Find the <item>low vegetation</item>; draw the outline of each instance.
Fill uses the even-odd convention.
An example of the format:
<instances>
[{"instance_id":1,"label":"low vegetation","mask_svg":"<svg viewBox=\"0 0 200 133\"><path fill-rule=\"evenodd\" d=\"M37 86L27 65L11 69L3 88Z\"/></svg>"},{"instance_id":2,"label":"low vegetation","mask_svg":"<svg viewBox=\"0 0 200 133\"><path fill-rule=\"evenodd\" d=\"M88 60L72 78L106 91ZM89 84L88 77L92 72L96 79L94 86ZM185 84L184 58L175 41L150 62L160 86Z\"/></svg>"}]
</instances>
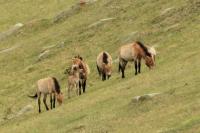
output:
<instances>
[{"instance_id":1,"label":"low vegetation","mask_svg":"<svg viewBox=\"0 0 200 133\"><path fill-rule=\"evenodd\" d=\"M115 132L124 133L128 132L171 133L181 132L185 133L196 132L200 132L200 99L200 71L199 67L200 63L200 51L199 47L200 41L199 23L200 19L200 0L173 0L169 1L157 0L100 0L94 1L89 4L80 5L77 10L73 10L75 6L78 6L77 0L17 0L0 0L1 15L0 24L0 32L3 33L10 29L14 24L21 23L25 25L17 32L7 37L0 41L0 72L1 78L0 82L1 86L0 93L0 132L5 133L13 132L18 133L27 132L31 133L44 132ZM117 71L118 63L117 58L118 48L122 45L133 41L138 40L151 46L155 46L158 52L156 59L156 69L150 70L142 63L141 74L135 76L133 64L129 63L126 69L126 78L121 80L121 76ZM38 114L37 101L29 98L27 96L35 93L36 85L36 81L47 76L52 76L57 78L60 83L61 89L65 96L64 102L61 106L49 111L43 111L46 107L42 106L42 113ZM67 81L67 77L63 72L72 62L72 56L80 54L90 66L91 72L88 78L86 93L80 96L73 95L68 100L66 91ZM96 56L103 50L109 51L114 61L112 76L109 80L102 82L96 69ZM159 93L159 95L147 100L143 100L139 102L133 102L133 97L140 96L153 93ZM56 16L63 12L70 12L67 17L54 21ZM34 107L16 117L11 117L27 106Z\"/></svg>"}]
</instances>

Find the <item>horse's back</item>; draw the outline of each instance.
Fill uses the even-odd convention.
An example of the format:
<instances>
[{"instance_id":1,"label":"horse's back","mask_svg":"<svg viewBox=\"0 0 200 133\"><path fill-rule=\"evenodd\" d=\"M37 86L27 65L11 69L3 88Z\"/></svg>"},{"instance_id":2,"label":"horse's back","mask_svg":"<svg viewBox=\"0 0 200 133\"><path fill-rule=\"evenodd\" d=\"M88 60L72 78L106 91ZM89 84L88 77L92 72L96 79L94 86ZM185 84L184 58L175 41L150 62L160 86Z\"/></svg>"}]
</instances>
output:
<instances>
[{"instance_id":1,"label":"horse's back","mask_svg":"<svg viewBox=\"0 0 200 133\"><path fill-rule=\"evenodd\" d=\"M137 53L135 49L136 49L137 45L136 47L136 43L130 43L132 44L127 44L120 47L119 52L119 58L122 59L123 59L127 61L132 61L136 59L137 55L136 53Z\"/></svg>"},{"instance_id":2,"label":"horse's back","mask_svg":"<svg viewBox=\"0 0 200 133\"><path fill-rule=\"evenodd\" d=\"M45 78L38 80L37 84L38 88L38 91L42 93L49 93L55 90L54 82L53 81L52 77L49 77Z\"/></svg>"},{"instance_id":3,"label":"horse's back","mask_svg":"<svg viewBox=\"0 0 200 133\"><path fill-rule=\"evenodd\" d=\"M100 67L101 68L103 64L104 62L104 64L108 64L111 65L112 63L112 58L110 54L108 52L104 51L100 53L97 57L96 62L99 68Z\"/></svg>"}]
</instances>

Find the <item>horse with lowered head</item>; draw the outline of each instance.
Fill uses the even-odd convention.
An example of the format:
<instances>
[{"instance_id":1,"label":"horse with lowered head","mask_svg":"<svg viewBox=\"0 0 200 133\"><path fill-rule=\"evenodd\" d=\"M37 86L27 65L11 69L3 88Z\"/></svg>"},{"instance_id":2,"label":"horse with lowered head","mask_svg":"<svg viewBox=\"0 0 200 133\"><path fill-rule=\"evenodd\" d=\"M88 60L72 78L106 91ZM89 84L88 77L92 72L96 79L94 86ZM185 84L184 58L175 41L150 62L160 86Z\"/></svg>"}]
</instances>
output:
<instances>
[{"instance_id":1,"label":"horse with lowered head","mask_svg":"<svg viewBox=\"0 0 200 133\"><path fill-rule=\"evenodd\" d=\"M79 95L81 95L81 88L83 89L83 93L85 93L86 87L86 83L88 76L90 72L89 66L86 64L81 56L75 56L72 60L72 64L74 65L78 65L79 69Z\"/></svg>"},{"instance_id":2,"label":"horse with lowered head","mask_svg":"<svg viewBox=\"0 0 200 133\"><path fill-rule=\"evenodd\" d=\"M129 61L133 61L135 65L135 76L136 74L141 72L141 59L144 59L145 61L145 63L150 69L154 67L155 66L155 62L156 50L152 47L147 46L142 43L138 41L134 42L133 43L121 46L119 50L119 73L121 70L122 74L122 78L126 77L125 76L124 74L125 68L126 66Z\"/></svg>"},{"instance_id":3,"label":"horse with lowered head","mask_svg":"<svg viewBox=\"0 0 200 133\"><path fill-rule=\"evenodd\" d=\"M112 58L108 52L107 52L104 51L100 53L97 57L96 61L97 69L100 77L101 75L102 77L102 79L103 81L110 78L112 71Z\"/></svg>"},{"instance_id":4,"label":"horse with lowered head","mask_svg":"<svg viewBox=\"0 0 200 133\"><path fill-rule=\"evenodd\" d=\"M46 110L50 110L49 109L47 105L46 100L48 94L50 95L50 99L51 109L55 108L55 103L56 99L59 104L62 104L63 100L63 95L60 89L60 86L57 79L54 77L46 77L48 78L44 78L37 81L37 85L36 94L34 96L30 96L28 97L34 98L38 98L38 100L39 114L41 111L41 103L40 99L42 94L44 95L43 100L43 102L46 108Z\"/></svg>"}]
</instances>

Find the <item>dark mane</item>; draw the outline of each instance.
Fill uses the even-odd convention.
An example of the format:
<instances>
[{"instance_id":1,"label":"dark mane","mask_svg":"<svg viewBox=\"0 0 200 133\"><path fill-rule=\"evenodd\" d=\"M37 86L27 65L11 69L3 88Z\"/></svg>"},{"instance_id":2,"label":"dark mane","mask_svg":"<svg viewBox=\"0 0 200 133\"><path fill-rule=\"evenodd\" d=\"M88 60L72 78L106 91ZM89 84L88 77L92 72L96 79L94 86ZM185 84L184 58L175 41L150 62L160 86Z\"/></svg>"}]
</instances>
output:
<instances>
[{"instance_id":1,"label":"dark mane","mask_svg":"<svg viewBox=\"0 0 200 133\"><path fill-rule=\"evenodd\" d=\"M77 58L81 60L82 62L83 58L79 55L74 57Z\"/></svg>"},{"instance_id":2,"label":"dark mane","mask_svg":"<svg viewBox=\"0 0 200 133\"><path fill-rule=\"evenodd\" d=\"M138 41L135 42L142 48L145 53L145 55L149 56L150 57L151 57L151 53L149 53L148 49L142 42Z\"/></svg>"},{"instance_id":3,"label":"dark mane","mask_svg":"<svg viewBox=\"0 0 200 133\"><path fill-rule=\"evenodd\" d=\"M108 64L108 56L104 51L103 54L103 63Z\"/></svg>"},{"instance_id":4,"label":"dark mane","mask_svg":"<svg viewBox=\"0 0 200 133\"><path fill-rule=\"evenodd\" d=\"M52 77L52 78L54 82L56 93L60 94L60 86L56 78L54 77Z\"/></svg>"}]
</instances>

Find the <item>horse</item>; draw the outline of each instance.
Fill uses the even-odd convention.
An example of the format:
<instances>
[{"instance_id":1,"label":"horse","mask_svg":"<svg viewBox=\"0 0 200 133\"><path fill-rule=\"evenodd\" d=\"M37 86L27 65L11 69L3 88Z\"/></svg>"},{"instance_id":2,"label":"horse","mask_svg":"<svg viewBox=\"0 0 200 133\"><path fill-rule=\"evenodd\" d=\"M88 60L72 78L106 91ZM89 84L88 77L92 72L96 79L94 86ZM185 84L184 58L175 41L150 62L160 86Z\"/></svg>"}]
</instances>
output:
<instances>
[{"instance_id":1,"label":"horse","mask_svg":"<svg viewBox=\"0 0 200 133\"><path fill-rule=\"evenodd\" d=\"M81 88L83 89L83 93L85 93L86 86L86 82L89 74L90 72L89 66L85 63L82 57L78 56L74 57L72 60L72 64L74 65L78 65L80 70L79 73L79 95L81 95Z\"/></svg>"},{"instance_id":2,"label":"horse","mask_svg":"<svg viewBox=\"0 0 200 133\"><path fill-rule=\"evenodd\" d=\"M141 72L141 59L144 59L145 61L146 66L150 68L148 69L152 69L155 65L155 61L156 51L154 48L154 47L145 46L144 44L139 41L137 41L130 44L127 44L120 47L119 52L119 73L121 70L122 74L122 78L125 78L124 71L126 66L129 61L133 61L135 65L135 75L136 75Z\"/></svg>"},{"instance_id":3,"label":"horse","mask_svg":"<svg viewBox=\"0 0 200 133\"><path fill-rule=\"evenodd\" d=\"M74 87L76 90L76 94L79 95L79 87L78 89L79 85L79 76L80 78L79 74L80 76L79 70L80 70L78 65L72 65L70 72L67 73L69 73L68 80L68 85L67 89L68 93L68 98L70 98L70 92Z\"/></svg>"},{"instance_id":4,"label":"horse","mask_svg":"<svg viewBox=\"0 0 200 133\"><path fill-rule=\"evenodd\" d=\"M102 81L106 80L106 76L108 80L109 79L111 75L112 71L112 58L108 52L102 51L104 52L102 52L98 55L96 60L97 70L99 74L99 76L102 76Z\"/></svg>"},{"instance_id":5,"label":"horse","mask_svg":"<svg viewBox=\"0 0 200 133\"><path fill-rule=\"evenodd\" d=\"M30 96L28 97L34 98L38 98L38 101L39 113L41 113L41 106L40 108L41 103L40 99L42 94L44 95L43 100L43 102L46 108L46 110L50 110L49 109L47 105L46 100L48 94L50 95L50 99L51 109L55 108L55 101L57 98L57 103L58 101L59 105L61 105L63 101L63 95L60 89L60 86L57 79L54 77L46 77L48 78L44 78L37 81L37 87L36 92L34 96Z\"/></svg>"}]
</instances>

